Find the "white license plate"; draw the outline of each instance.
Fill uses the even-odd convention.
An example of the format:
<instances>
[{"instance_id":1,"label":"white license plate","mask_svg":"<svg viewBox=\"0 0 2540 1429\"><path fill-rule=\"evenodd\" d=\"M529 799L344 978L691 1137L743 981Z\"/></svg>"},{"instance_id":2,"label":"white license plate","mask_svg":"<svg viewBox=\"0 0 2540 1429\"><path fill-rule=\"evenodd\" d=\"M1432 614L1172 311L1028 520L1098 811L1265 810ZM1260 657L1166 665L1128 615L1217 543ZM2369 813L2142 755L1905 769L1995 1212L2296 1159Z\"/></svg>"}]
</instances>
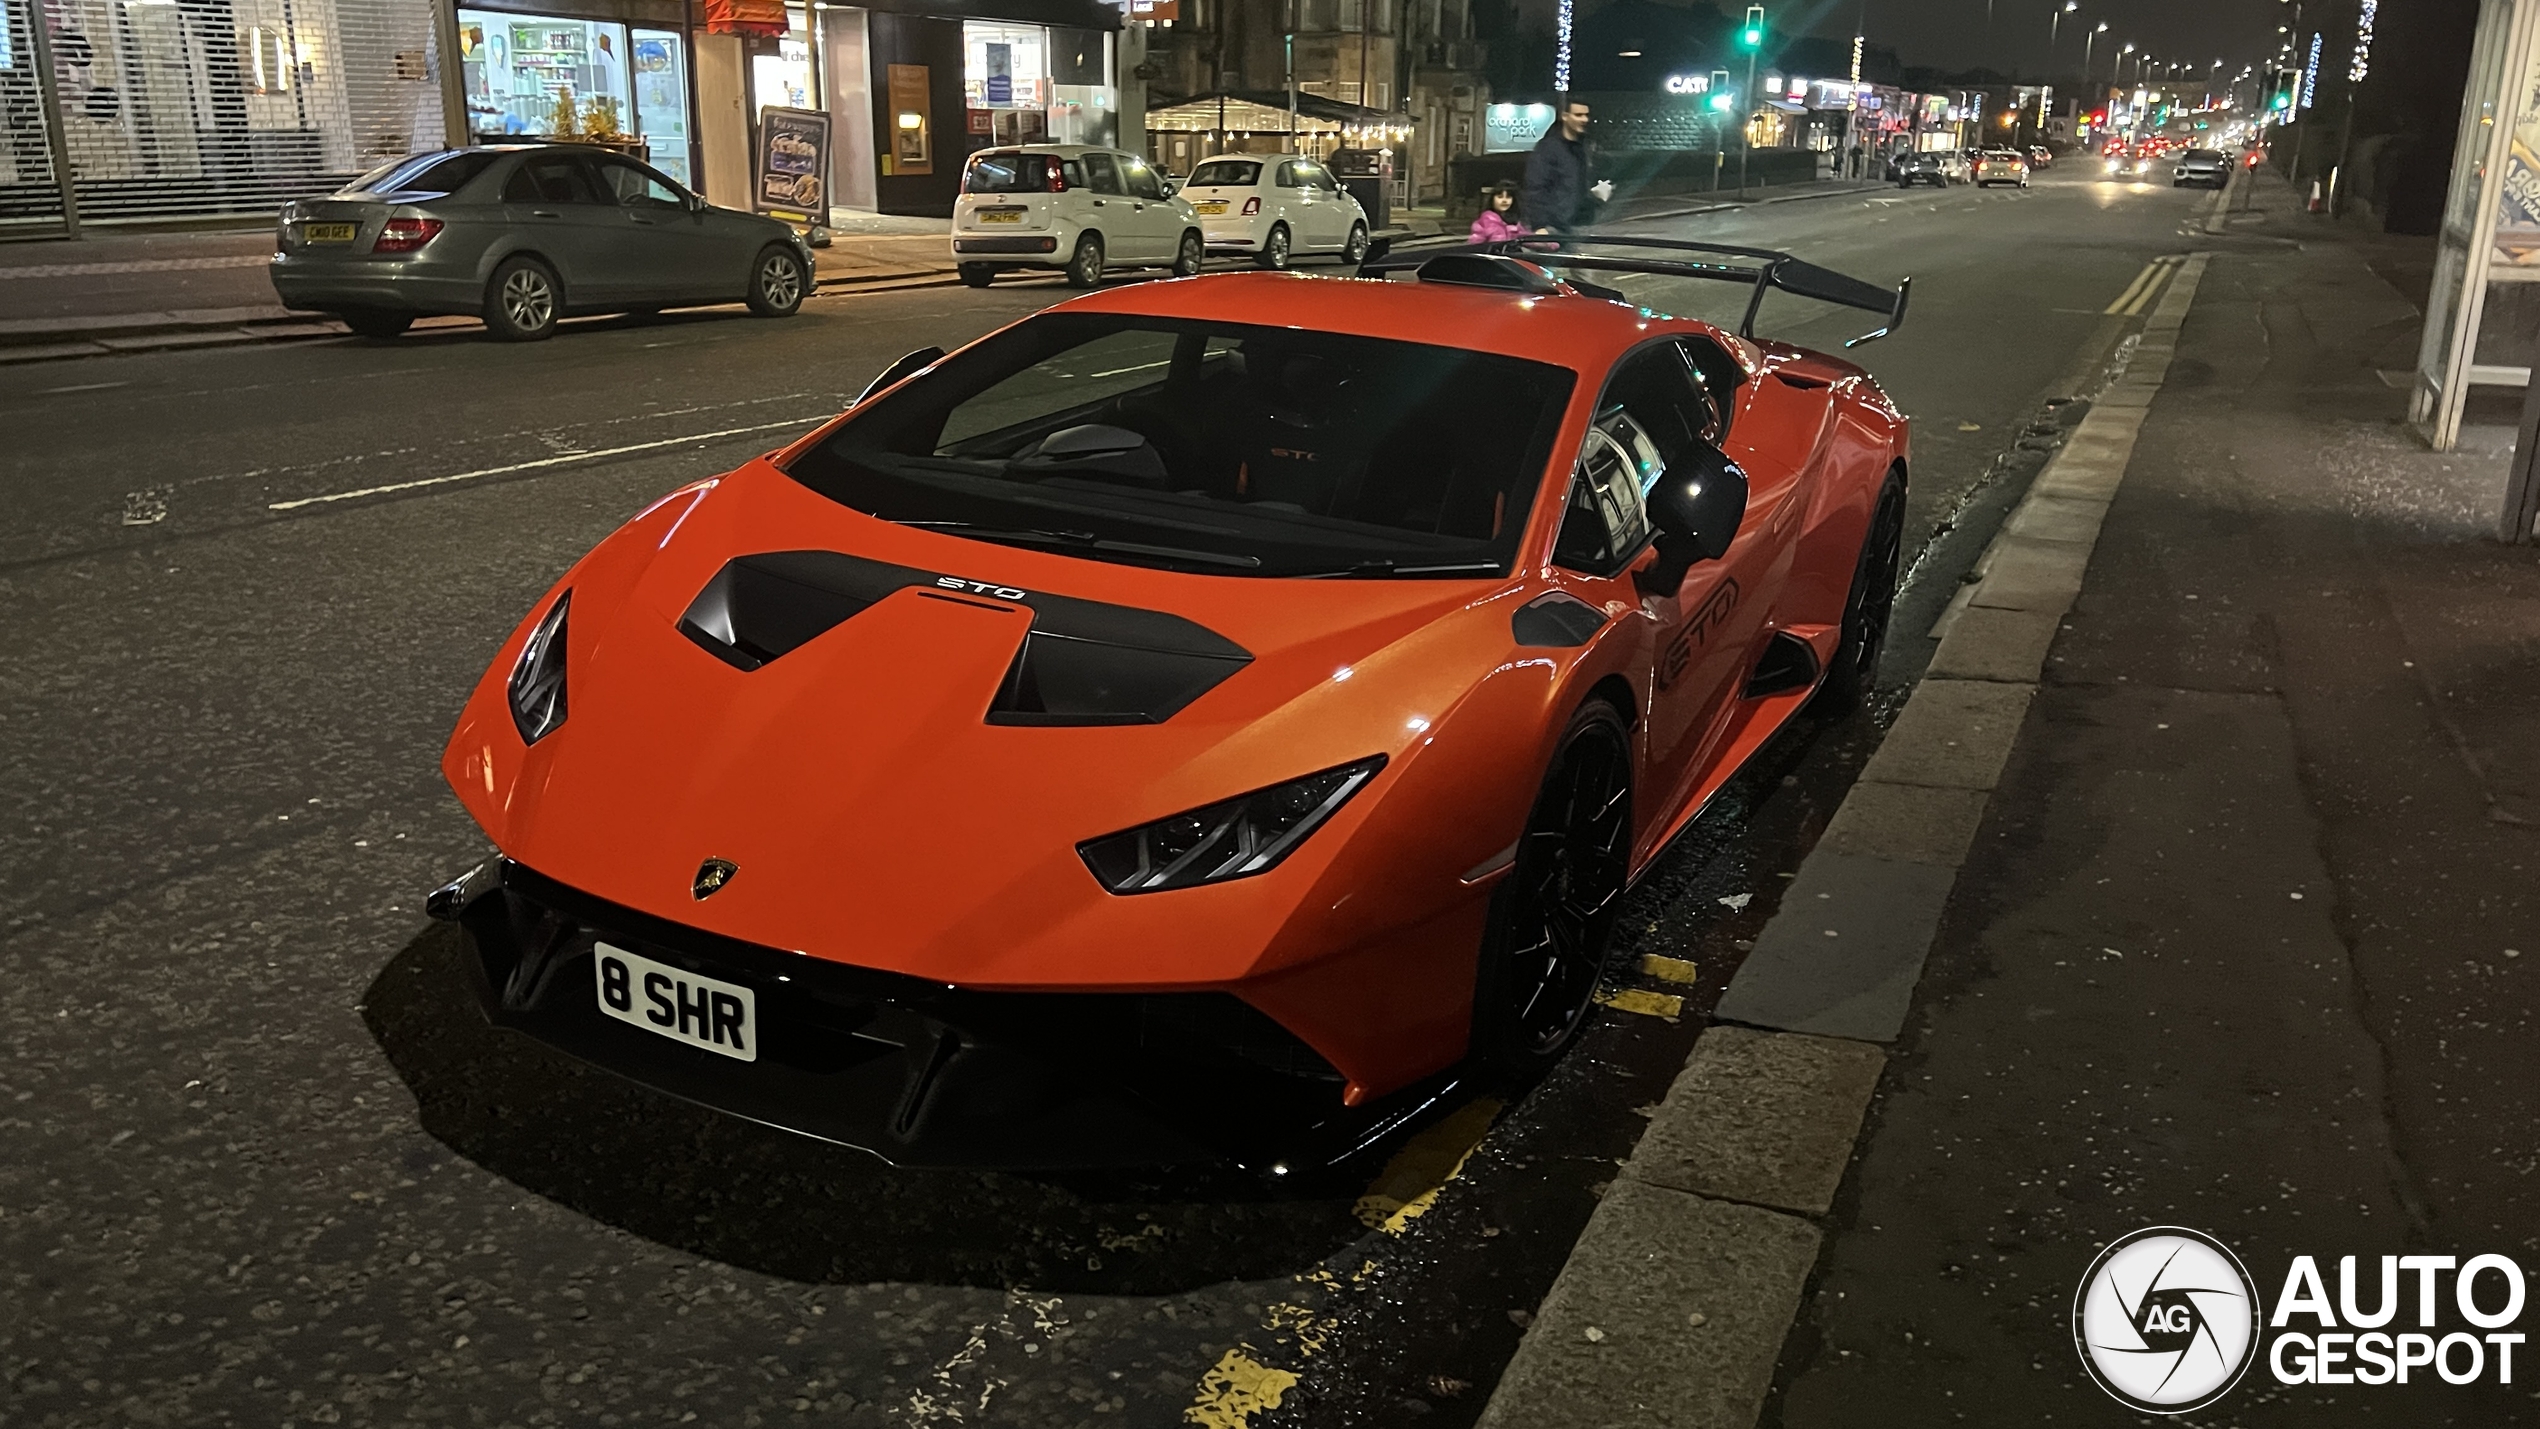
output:
<instances>
[{"instance_id":1,"label":"white license plate","mask_svg":"<svg viewBox=\"0 0 2540 1429\"><path fill-rule=\"evenodd\" d=\"M1195 208L1198 213L1204 215L1222 215L1227 212L1228 202L1224 200L1207 200L1196 203Z\"/></svg>"},{"instance_id":2,"label":"white license plate","mask_svg":"<svg viewBox=\"0 0 2540 1429\"><path fill-rule=\"evenodd\" d=\"M982 224L1020 224L1024 211L1018 209L982 210L975 215Z\"/></svg>"},{"instance_id":3,"label":"white license plate","mask_svg":"<svg viewBox=\"0 0 2540 1429\"><path fill-rule=\"evenodd\" d=\"M749 988L712 979L602 943L594 949L598 1008L606 1015L687 1044L744 1062L756 1061L758 1033L753 992Z\"/></svg>"},{"instance_id":4,"label":"white license plate","mask_svg":"<svg viewBox=\"0 0 2540 1429\"><path fill-rule=\"evenodd\" d=\"M310 223L303 226L302 233L304 241L311 243L351 243L357 237L358 225L350 223Z\"/></svg>"}]
</instances>

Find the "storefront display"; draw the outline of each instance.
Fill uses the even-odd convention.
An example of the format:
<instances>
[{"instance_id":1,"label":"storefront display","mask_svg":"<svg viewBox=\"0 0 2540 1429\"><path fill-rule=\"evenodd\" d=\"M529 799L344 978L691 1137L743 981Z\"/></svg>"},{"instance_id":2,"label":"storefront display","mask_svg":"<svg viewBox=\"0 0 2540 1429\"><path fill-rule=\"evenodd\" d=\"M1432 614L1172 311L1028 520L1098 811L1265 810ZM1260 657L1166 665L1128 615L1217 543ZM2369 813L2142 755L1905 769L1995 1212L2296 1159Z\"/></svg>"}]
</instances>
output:
<instances>
[{"instance_id":1,"label":"storefront display","mask_svg":"<svg viewBox=\"0 0 2540 1429\"><path fill-rule=\"evenodd\" d=\"M676 180L690 182L685 41L676 31L635 29L615 22L460 10L459 33L470 130L481 142L526 137L583 139L617 145L639 153Z\"/></svg>"}]
</instances>

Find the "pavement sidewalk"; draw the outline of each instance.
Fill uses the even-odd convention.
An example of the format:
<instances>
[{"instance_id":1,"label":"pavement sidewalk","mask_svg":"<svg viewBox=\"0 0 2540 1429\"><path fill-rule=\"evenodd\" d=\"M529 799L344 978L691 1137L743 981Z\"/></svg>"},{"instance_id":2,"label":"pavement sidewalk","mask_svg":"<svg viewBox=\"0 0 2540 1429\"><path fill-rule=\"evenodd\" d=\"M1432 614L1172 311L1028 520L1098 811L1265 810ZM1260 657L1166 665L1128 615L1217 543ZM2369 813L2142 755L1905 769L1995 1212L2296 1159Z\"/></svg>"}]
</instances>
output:
<instances>
[{"instance_id":1,"label":"pavement sidewalk","mask_svg":"<svg viewBox=\"0 0 2540 1429\"><path fill-rule=\"evenodd\" d=\"M2033 485L1945 627L1930 670L1792 886L1540 1312L1483 1425L1852 1426L2138 1422L2087 1378L2074 1350L2074 1295L2100 1247L2141 1227L2189 1225L2234 1248L2271 1309L2295 1255L2315 1256L2337 1294L2337 1256L2531 1254L2540 1246L2540 1040L2540 554L2492 541L2502 458L2425 452L2380 371L2412 366L2420 309L2376 274L2404 244L2310 224L2271 179L2225 233L2192 241L2117 381ZM2280 1385L2263 1363L2195 1424L2527 1424L2533 1372L2500 1386L2492 1365L2480 1384ZM2446 1279L2436 1335L2460 1329Z\"/></svg>"}]
</instances>

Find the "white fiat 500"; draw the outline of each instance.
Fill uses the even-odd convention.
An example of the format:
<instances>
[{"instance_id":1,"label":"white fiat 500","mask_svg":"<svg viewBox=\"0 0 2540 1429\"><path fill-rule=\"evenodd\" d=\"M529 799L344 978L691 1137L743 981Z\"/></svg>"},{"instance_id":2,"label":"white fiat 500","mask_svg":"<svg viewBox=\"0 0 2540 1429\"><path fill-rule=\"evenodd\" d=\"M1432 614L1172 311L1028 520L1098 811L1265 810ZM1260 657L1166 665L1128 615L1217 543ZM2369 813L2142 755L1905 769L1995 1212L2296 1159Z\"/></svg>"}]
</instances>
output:
<instances>
[{"instance_id":1,"label":"white fiat 500","mask_svg":"<svg viewBox=\"0 0 2540 1429\"><path fill-rule=\"evenodd\" d=\"M1293 256L1310 253L1332 253L1353 264L1366 257L1370 231L1362 208L1323 164L1302 156L1217 156L1198 165L1181 191L1196 211L1210 253L1246 255L1264 269L1285 269Z\"/></svg>"},{"instance_id":2,"label":"white fiat 500","mask_svg":"<svg viewBox=\"0 0 2540 1429\"><path fill-rule=\"evenodd\" d=\"M961 278L972 287L987 287L1001 269L1063 270L1071 286L1093 287L1108 268L1169 267L1178 277L1198 274L1204 259L1202 232L1189 202L1169 193L1160 174L1142 158L1125 152L1080 145L1030 145L979 151L966 161L949 244Z\"/></svg>"}]
</instances>

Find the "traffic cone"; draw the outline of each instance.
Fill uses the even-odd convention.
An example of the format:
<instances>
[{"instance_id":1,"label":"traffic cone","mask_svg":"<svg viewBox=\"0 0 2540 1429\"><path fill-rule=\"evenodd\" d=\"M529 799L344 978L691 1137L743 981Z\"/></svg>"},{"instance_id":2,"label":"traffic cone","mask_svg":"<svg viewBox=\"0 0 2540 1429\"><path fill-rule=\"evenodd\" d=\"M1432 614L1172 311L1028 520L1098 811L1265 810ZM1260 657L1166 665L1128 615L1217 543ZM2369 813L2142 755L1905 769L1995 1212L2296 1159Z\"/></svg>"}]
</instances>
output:
<instances>
[{"instance_id":1,"label":"traffic cone","mask_svg":"<svg viewBox=\"0 0 2540 1429\"><path fill-rule=\"evenodd\" d=\"M2315 180L2312 186L2307 205L2307 211L2314 214L2323 213L2325 209L2321 181Z\"/></svg>"}]
</instances>

